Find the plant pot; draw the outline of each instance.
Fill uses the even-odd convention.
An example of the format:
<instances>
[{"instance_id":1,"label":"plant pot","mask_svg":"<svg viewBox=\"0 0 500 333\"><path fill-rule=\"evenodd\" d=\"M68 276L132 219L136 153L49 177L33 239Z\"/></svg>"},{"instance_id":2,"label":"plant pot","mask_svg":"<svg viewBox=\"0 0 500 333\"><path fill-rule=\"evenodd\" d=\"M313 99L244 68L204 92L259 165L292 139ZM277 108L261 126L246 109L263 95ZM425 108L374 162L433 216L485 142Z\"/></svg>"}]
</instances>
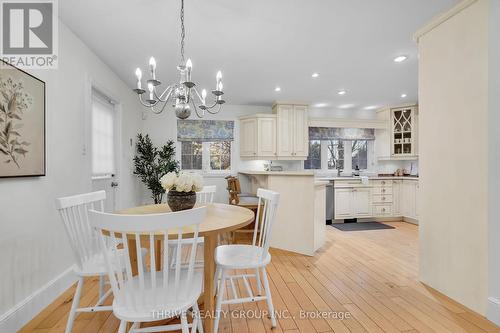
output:
<instances>
[{"instance_id":1,"label":"plant pot","mask_svg":"<svg viewBox=\"0 0 500 333\"><path fill-rule=\"evenodd\" d=\"M171 210L175 212L176 211L180 211L189 209L193 208L196 203L196 191L186 192L180 192L172 190L167 193L167 203Z\"/></svg>"}]
</instances>

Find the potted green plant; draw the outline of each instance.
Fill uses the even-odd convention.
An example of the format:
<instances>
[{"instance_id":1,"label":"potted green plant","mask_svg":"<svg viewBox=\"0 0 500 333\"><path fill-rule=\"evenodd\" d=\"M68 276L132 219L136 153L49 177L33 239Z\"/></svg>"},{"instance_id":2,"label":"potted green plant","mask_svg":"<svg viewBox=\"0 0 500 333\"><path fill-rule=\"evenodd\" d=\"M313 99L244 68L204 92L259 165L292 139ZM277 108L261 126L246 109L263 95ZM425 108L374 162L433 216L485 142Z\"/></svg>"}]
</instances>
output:
<instances>
[{"instance_id":1,"label":"potted green plant","mask_svg":"<svg viewBox=\"0 0 500 333\"><path fill-rule=\"evenodd\" d=\"M167 203L172 211L179 211L193 208L196 202L196 191L201 191L203 187L203 179L199 174L182 172L181 173L171 172L163 176L160 180L163 187L167 192Z\"/></svg>"},{"instance_id":2,"label":"potted green plant","mask_svg":"<svg viewBox=\"0 0 500 333\"><path fill-rule=\"evenodd\" d=\"M151 192L155 204L161 204L165 190L161 185L160 178L164 175L170 172L177 172L179 169L179 162L175 160L175 143L170 139L166 144L160 148L155 147L147 134L146 135L138 134L136 147L137 153L133 160L134 160L134 174L138 176L141 180Z\"/></svg>"}]
</instances>

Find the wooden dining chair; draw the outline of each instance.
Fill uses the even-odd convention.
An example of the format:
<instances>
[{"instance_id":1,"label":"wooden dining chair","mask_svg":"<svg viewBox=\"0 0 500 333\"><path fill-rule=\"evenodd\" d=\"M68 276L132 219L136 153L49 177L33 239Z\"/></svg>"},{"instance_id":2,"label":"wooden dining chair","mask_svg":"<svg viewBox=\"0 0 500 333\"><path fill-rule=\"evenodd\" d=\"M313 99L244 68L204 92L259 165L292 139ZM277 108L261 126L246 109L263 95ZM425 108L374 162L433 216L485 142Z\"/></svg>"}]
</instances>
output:
<instances>
[{"instance_id":1,"label":"wooden dining chair","mask_svg":"<svg viewBox=\"0 0 500 333\"><path fill-rule=\"evenodd\" d=\"M254 195L249 193L241 193L241 187L240 182L238 178L230 175L224 178L227 180L227 188L229 195L229 204L243 206L247 208L252 209L257 207L258 198Z\"/></svg>"},{"instance_id":2,"label":"wooden dining chair","mask_svg":"<svg viewBox=\"0 0 500 333\"><path fill-rule=\"evenodd\" d=\"M269 252L269 243L279 200L279 193L273 191L262 189L258 189L257 194L258 198L258 205L252 243L251 245L236 244L234 245L222 245L217 247L215 253L216 271L215 280L217 288L217 294L215 314L214 332L217 332L220 318L222 304L235 304L260 301L266 299L271 320L272 327L276 327L276 321L268 279L265 267L271 262L271 256ZM256 277L258 295L256 296L252 293L248 278ZM236 288L238 279L242 279L246 295L241 297ZM255 270L255 274L249 274L245 273L233 275L228 275L231 270ZM226 288L225 286L226 281L230 282L233 298L226 299L225 292ZM265 296L261 296L261 272ZM240 288L240 292L244 291Z\"/></svg>"},{"instance_id":3,"label":"wooden dining chair","mask_svg":"<svg viewBox=\"0 0 500 333\"><path fill-rule=\"evenodd\" d=\"M102 306L103 302L111 293L111 289L104 293L105 283L104 277L107 275L104 259L99 248L97 235L90 227L88 213L89 209L99 210L102 211L106 197L105 190L89 193L60 198L56 199L56 206L63 221L65 229L76 263L74 271L78 278L77 287L73 299L66 326L65 332L70 333L72 329L76 313L83 312L112 311L112 306ZM99 276L99 298L96 304L92 307L78 308L85 277Z\"/></svg>"},{"instance_id":4,"label":"wooden dining chair","mask_svg":"<svg viewBox=\"0 0 500 333\"><path fill-rule=\"evenodd\" d=\"M154 332L176 330L184 332L204 332L198 305L198 299L202 292L203 272L194 268L200 226L206 215L207 207L200 207L195 209L159 214L135 215L109 214L94 210L89 211L91 225L97 229L114 297L112 308L115 316L121 320L118 333L124 333L128 323L133 323L129 332ZM188 235L192 240L190 254L187 267L181 264L181 247L183 236L183 230L191 230L192 234ZM140 323L156 321L180 317L180 324L174 324L143 328L140 328ZM149 270L144 267L140 252L141 241L149 246ZM173 240L177 248L174 268L170 264L169 245ZM132 263L129 253L136 250L138 259L137 268L138 274L133 276ZM163 254L157 258L155 243L158 239L163 242ZM126 256L119 257L119 239L122 242ZM192 324L187 322L187 312L192 308L193 318ZM136 248L129 248L128 237L136 240ZM162 270L156 271L156 258L162 261ZM105 250L107 240L112 246L111 250Z\"/></svg>"}]
</instances>

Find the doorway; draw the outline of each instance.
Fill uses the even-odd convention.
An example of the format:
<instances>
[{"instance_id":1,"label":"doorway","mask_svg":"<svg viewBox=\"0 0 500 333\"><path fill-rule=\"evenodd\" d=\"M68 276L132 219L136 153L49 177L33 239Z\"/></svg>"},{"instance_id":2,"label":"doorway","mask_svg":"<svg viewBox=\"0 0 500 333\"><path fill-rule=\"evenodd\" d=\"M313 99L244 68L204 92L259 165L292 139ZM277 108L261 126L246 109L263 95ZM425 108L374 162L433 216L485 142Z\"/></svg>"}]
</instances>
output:
<instances>
[{"instance_id":1,"label":"doorway","mask_svg":"<svg viewBox=\"0 0 500 333\"><path fill-rule=\"evenodd\" d=\"M105 209L106 212L114 212L117 208L117 201L119 189L119 176L120 118L118 103L107 95L94 87L91 88L90 133L91 169L92 191L104 190L106 192Z\"/></svg>"}]
</instances>

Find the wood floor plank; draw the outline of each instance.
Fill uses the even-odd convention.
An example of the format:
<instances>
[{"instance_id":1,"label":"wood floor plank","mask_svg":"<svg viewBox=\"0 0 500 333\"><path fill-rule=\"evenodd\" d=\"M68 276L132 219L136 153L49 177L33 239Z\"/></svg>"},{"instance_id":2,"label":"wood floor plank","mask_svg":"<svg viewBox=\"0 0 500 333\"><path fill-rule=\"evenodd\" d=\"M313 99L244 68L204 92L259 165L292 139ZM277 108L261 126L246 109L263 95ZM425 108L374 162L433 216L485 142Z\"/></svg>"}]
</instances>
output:
<instances>
[{"instance_id":1,"label":"wood floor plank","mask_svg":"<svg viewBox=\"0 0 500 333\"><path fill-rule=\"evenodd\" d=\"M313 257L305 256L277 249L271 249L272 260L267 268L273 301L278 316L276 329L271 329L271 320L266 317L246 318L229 312L255 313L259 314L267 311L266 301L245 304L222 306L228 316L221 318L219 332L230 333L316 333L341 332L345 333L380 332L431 333L500 333L500 328L462 305L418 281L418 226L400 222L389 222L395 229L356 232L344 232L327 226L325 244ZM73 285L18 332L24 333L63 333L75 288ZM118 331L119 321L111 312L77 314L73 333L110 333ZM85 283L80 306L91 306L98 298L98 278L88 278ZM324 318L318 319L300 318L301 311L316 313L326 312L346 315L341 319ZM239 292L245 294L246 288L239 280L236 286ZM255 295L257 291L255 279L250 279L250 287ZM225 285L226 292L231 298L232 288ZM111 304L112 296L105 303ZM246 269L245 273L254 273Z\"/></svg>"}]
</instances>

